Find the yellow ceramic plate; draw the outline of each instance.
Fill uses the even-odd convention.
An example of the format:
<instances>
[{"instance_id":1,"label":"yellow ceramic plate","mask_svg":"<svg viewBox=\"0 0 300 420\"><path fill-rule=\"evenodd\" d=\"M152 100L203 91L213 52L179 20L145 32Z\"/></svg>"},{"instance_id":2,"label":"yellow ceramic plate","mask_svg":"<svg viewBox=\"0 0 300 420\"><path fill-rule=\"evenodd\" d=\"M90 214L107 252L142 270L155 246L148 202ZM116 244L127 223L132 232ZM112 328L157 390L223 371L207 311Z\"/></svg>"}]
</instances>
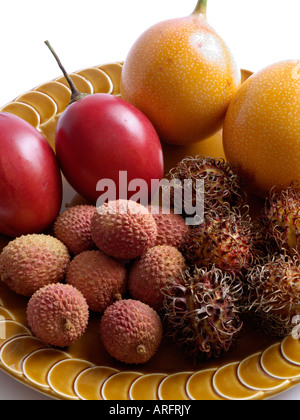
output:
<instances>
[{"instance_id":1,"label":"yellow ceramic plate","mask_svg":"<svg viewBox=\"0 0 300 420\"><path fill-rule=\"evenodd\" d=\"M300 342L289 337L281 341L272 339L247 326L234 350L216 361L195 365L175 346L169 340L164 340L158 353L149 363L143 366L128 366L117 362L108 356L101 344L98 331L100 316L92 315L88 329L82 339L63 351L49 347L31 334L26 321L26 311L27 299L16 295L0 282L0 368L25 384L39 391L58 399L81 400L159 400L232 400L264 399L283 391L300 382ZM24 94L5 106L0 110L15 114L26 120L42 132L54 148L54 134L57 120L68 104L70 97L70 91L64 78L60 78L44 84ZM82 70L71 75L80 91L89 93L104 92L118 95L122 63L114 63ZM224 157L220 132L212 138L196 145L185 147L164 145L166 172L185 156L201 154L217 157ZM75 192L65 183L65 204L72 199ZM0 237L0 250L7 243L7 239ZM242 71L244 80L250 76L250 72ZM258 199L254 206L258 209L261 204Z\"/></svg>"}]
</instances>

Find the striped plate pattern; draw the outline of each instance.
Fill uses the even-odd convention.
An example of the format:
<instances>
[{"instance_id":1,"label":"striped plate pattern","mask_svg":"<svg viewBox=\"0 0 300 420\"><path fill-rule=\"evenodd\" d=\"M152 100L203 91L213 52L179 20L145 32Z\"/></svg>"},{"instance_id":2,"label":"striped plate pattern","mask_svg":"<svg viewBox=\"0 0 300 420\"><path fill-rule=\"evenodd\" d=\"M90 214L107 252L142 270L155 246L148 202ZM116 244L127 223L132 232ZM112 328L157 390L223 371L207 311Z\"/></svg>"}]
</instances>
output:
<instances>
[{"instance_id":1,"label":"striped plate pattern","mask_svg":"<svg viewBox=\"0 0 300 420\"><path fill-rule=\"evenodd\" d=\"M249 400L264 399L288 389L300 382L300 342L290 337L267 346L264 350L249 355L243 359L224 363L221 358L212 367L195 370L192 364L190 370L180 370L180 365L177 372L153 371L149 372L125 366L120 369L107 362L107 358L94 364L91 352L98 350L90 347L90 340L82 341L74 348L63 350L50 347L33 336L26 325L26 301L18 298L16 302L4 284L0 286L0 368L20 381L43 393L57 399L78 400ZM55 129L57 121L70 101L70 90L65 79L61 77L43 84L20 96L10 103L4 106L0 110L15 114L27 121L42 132L54 149ZM80 91L87 93L109 93L115 95L120 94L120 77L122 69L122 62L86 68L70 75ZM249 76L250 72L244 72L245 79Z\"/></svg>"},{"instance_id":2,"label":"striped plate pattern","mask_svg":"<svg viewBox=\"0 0 300 420\"><path fill-rule=\"evenodd\" d=\"M299 341L289 337L268 347L264 351L251 355L243 360L222 365L221 359L219 367L195 371L184 371L175 373L157 372L146 373L130 369L122 371L112 367L96 365L88 360L88 349L86 349L86 358L77 358L70 352L50 347L32 335L29 329L22 323L16 321L14 315L1 306L0 311L0 367L14 377L35 389L56 399L77 400L209 400L251 400L264 399L281 392L300 382L300 372Z\"/></svg>"}]
</instances>

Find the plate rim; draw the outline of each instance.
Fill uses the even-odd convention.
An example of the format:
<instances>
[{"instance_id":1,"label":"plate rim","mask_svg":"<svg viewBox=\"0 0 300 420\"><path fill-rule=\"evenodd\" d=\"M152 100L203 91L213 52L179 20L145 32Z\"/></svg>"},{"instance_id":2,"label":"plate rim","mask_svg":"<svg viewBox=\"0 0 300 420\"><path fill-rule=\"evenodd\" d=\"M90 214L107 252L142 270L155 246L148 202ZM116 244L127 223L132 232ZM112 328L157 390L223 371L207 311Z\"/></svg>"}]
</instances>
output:
<instances>
[{"instance_id":1,"label":"plate rim","mask_svg":"<svg viewBox=\"0 0 300 420\"><path fill-rule=\"evenodd\" d=\"M78 394L74 398L67 395L63 395L51 388L50 383L48 388L46 389L31 381L24 373L21 375L11 370L3 364L1 357L0 359L0 369L13 378L24 385L44 395L59 400L72 399L70 400L82 399ZM109 77L112 84L113 93L109 92L117 96L119 93L117 88L114 92L114 85L113 72L106 71L111 67L119 66L118 71L122 70L123 61L117 61L119 62L108 63L91 67L84 68L75 72L70 73L80 76L88 81L92 85L89 79L81 74L84 71L90 69L100 69ZM267 399L285 392L300 383L300 365L299 368L299 378L288 378L284 380L285 382L284 386L280 385L271 391L260 391L260 399ZM21 104L31 107L38 115L38 110L27 103L24 103L19 99L28 93L38 91L38 89L49 83L55 82L64 85L58 81L62 77L61 76L47 82L40 84L34 88L18 96L17 98L0 108L0 113L12 104L16 105ZM226 364L223 364L217 368L206 368L199 371L195 370L189 371L190 375L187 380L185 387L185 391L187 396L190 401L195 400L189 396L191 396L186 387L191 377L206 370L215 370L214 377L218 371L225 368L231 364L236 364L238 369L240 364L253 355L249 355L245 359L238 361L232 361ZM133 372L138 373L134 366L129 366L128 371L126 370L119 371L117 369L107 366L103 366L106 368L111 369L116 371L102 383L101 388L100 397L102 397L102 391L105 386L106 381L113 376L120 373ZM22 336L26 337L30 336L34 337L28 329L26 325L19 323L20 325L28 330L28 334L12 336L0 344L0 357L2 353L2 349L6 344L15 339L21 338ZM160 393L161 384L169 377L183 372L171 373L173 374L163 373L166 376L159 385L157 391L157 395L158 399L162 400ZM1 317L1 322L8 322L12 321L18 323L14 317L14 312L10 309L9 317L12 314L12 319L7 318L3 319ZM65 360L75 360L66 350L58 350L66 354L67 358L57 362L57 364ZM289 363L294 366L296 366L284 356L283 352L280 352L281 356L284 361ZM219 397L226 399L228 399L219 393L212 385L212 390ZM248 77L254 73L249 70L242 69ZM6 309L3 303L0 294L0 307ZM285 338L274 343L281 346ZM77 379L84 371L83 369L74 380L74 384L76 383ZM152 372L148 374L153 375L162 374L162 372ZM43 123L44 127L48 123L53 123L52 119ZM256 353L263 355L268 348ZM91 366L85 369L93 369L93 367L102 367L91 364ZM30 353L23 356L24 362L30 355ZM54 117L57 119L62 114L56 113ZM242 386L247 386L243 379ZM49 98L55 102L53 98L48 95ZM145 374L140 372L141 376L145 376ZM280 392L275 391L280 387ZM35 351L43 350L41 349L36 349ZM36 128L41 129L40 125ZM90 92L94 94L99 92ZM42 91L43 95L47 95ZM219 364L217 360L215 364ZM139 379L140 378L136 378L135 381ZM270 347L274 345L273 343ZM54 367L52 366L50 370ZM74 392L76 394L75 389Z\"/></svg>"}]
</instances>

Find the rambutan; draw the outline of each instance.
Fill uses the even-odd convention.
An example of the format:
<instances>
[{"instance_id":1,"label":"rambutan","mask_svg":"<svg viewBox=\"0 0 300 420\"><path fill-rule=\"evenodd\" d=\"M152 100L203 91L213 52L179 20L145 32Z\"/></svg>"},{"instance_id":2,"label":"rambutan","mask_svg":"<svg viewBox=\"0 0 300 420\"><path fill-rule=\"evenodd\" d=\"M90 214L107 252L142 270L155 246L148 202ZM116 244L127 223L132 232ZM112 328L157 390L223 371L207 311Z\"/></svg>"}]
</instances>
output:
<instances>
[{"instance_id":1,"label":"rambutan","mask_svg":"<svg viewBox=\"0 0 300 420\"><path fill-rule=\"evenodd\" d=\"M183 201L182 205L183 215L187 204L184 198L183 188L185 187L184 180L191 180L191 190L192 201L191 205L195 206L197 202L197 197L204 200L204 216L208 213L219 214L224 214L230 209L241 206L245 201L246 195L242 187L240 179L233 171L228 162L220 158L218 159L209 157L198 156L194 157L186 157L173 168L169 173L168 177L173 181L180 180L179 184L171 188L170 195L171 203L175 208L177 203L175 197L180 191ZM197 180L204 180L204 198L196 195L200 193L197 189Z\"/></svg>"},{"instance_id":2,"label":"rambutan","mask_svg":"<svg viewBox=\"0 0 300 420\"><path fill-rule=\"evenodd\" d=\"M234 345L241 329L243 324L239 316L238 302L242 295L242 284L233 274L224 272L214 266L209 270L205 268L190 268L183 273L180 280L169 284L164 290L164 306L167 336L172 337L175 343L184 349L186 353L196 361L200 359L212 359L219 358L224 352L228 352Z\"/></svg>"},{"instance_id":3,"label":"rambutan","mask_svg":"<svg viewBox=\"0 0 300 420\"><path fill-rule=\"evenodd\" d=\"M290 187L279 192L273 189L265 201L265 205L261 219L262 225L264 226L265 234L267 241L275 250L279 250L283 249L287 250L290 255L293 255L295 251L300 251L300 192L293 183Z\"/></svg>"},{"instance_id":4,"label":"rambutan","mask_svg":"<svg viewBox=\"0 0 300 420\"><path fill-rule=\"evenodd\" d=\"M262 329L269 335L276 337L284 337L290 334L294 327L293 320L294 316L300 315L300 262L299 255L290 256L283 253L281 254L276 254L271 257L264 257L260 262L250 269L245 277L246 281L245 295L247 299L245 309Z\"/></svg>"},{"instance_id":5,"label":"rambutan","mask_svg":"<svg viewBox=\"0 0 300 420\"><path fill-rule=\"evenodd\" d=\"M198 226L191 229L183 241L180 249L189 265L195 265L198 267L210 267L214 265L219 268L226 271L239 272L250 267L258 250L258 245L260 241L259 232L255 228L251 220L250 216L236 214L231 212L226 216L214 217L210 216L206 218L205 222Z\"/></svg>"}]
</instances>

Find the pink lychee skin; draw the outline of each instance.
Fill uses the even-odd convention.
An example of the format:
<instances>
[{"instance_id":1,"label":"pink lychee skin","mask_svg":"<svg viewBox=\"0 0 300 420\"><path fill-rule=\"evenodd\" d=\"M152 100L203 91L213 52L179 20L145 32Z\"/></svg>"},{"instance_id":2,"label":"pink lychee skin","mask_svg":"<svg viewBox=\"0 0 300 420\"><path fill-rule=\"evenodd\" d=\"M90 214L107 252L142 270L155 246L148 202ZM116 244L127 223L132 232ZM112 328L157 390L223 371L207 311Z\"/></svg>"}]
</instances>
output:
<instances>
[{"instance_id":1,"label":"pink lychee skin","mask_svg":"<svg viewBox=\"0 0 300 420\"><path fill-rule=\"evenodd\" d=\"M109 256L119 259L133 259L139 257L148 249L154 245L157 235L157 228L155 220L147 208L132 200L119 200L115 201L110 201L97 208L91 222L91 227L92 237L98 248Z\"/></svg>"},{"instance_id":2,"label":"pink lychee skin","mask_svg":"<svg viewBox=\"0 0 300 420\"><path fill-rule=\"evenodd\" d=\"M161 206L149 206L149 210L153 216L156 222L157 228L157 236L155 246L160 245L166 245L173 246L179 248L184 237L188 232L190 228L186 223L184 219L180 214L176 214L170 209L170 214L166 213Z\"/></svg>"},{"instance_id":3,"label":"pink lychee skin","mask_svg":"<svg viewBox=\"0 0 300 420\"><path fill-rule=\"evenodd\" d=\"M127 272L124 266L119 262L100 251L86 251L76 256L70 263L66 276L66 282L72 285L82 292L87 301L90 310L96 312L103 312L106 308L124 295L127 288Z\"/></svg>"},{"instance_id":4,"label":"pink lychee skin","mask_svg":"<svg viewBox=\"0 0 300 420\"><path fill-rule=\"evenodd\" d=\"M154 356L158 349L162 340L163 332L162 322L156 311L147 305L137 300L127 299L115 303L107 308L101 320L100 327L100 333L103 344L108 353L117 360L127 364L143 364L147 362Z\"/></svg>"},{"instance_id":5,"label":"pink lychee skin","mask_svg":"<svg viewBox=\"0 0 300 420\"><path fill-rule=\"evenodd\" d=\"M54 224L54 233L57 238L66 245L72 255L77 255L87 250L95 248L95 245L92 238L90 227L92 218L96 210L96 207L91 205L79 205L69 208L59 215Z\"/></svg>"},{"instance_id":6,"label":"pink lychee skin","mask_svg":"<svg viewBox=\"0 0 300 420\"><path fill-rule=\"evenodd\" d=\"M129 275L129 280L128 284L130 293L132 298L142 301L158 311L163 307L163 302L164 298L162 290L169 282L173 282L180 279L182 271L186 270L186 265L184 257L178 249L174 247L166 245L156 246L148 250L143 256L136 260L131 269Z\"/></svg>"},{"instance_id":7,"label":"pink lychee skin","mask_svg":"<svg viewBox=\"0 0 300 420\"><path fill-rule=\"evenodd\" d=\"M78 340L83 334L87 328L89 316L89 311L87 303L81 292L72 286L60 283L56 283L43 287L34 294L29 301L27 307L27 317L28 323L34 335L44 342L52 346L59 347L65 347L69 346Z\"/></svg>"},{"instance_id":8,"label":"pink lychee skin","mask_svg":"<svg viewBox=\"0 0 300 420\"><path fill-rule=\"evenodd\" d=\"M0 256L0 265L1 279L12 290L16 293L30 298L37 290L46 285L63 281L67 269L70 262L70 256L67 247L60 241L50 235L40 234L32 234L18 237L9 243L3 250Z\"/></svg>"}]
</instances>

